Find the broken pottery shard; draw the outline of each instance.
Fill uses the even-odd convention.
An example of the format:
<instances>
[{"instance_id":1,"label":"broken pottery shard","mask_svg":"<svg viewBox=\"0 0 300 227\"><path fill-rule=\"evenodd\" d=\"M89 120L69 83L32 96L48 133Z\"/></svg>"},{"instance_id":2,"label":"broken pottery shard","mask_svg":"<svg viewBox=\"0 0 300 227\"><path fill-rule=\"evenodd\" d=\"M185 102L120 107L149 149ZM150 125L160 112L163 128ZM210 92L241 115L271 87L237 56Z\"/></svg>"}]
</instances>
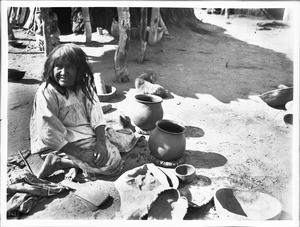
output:
<instances>
[{"instance_id":1,"label":"broken pottery shard","mask_svg":"<svg viewBox=\"0 0 300 227\"><path fill-rule=\"evenodd\" d=\"M213 197L213 192L211 188L210 187L204 188L206 187L200 187L193 185L188 186L190 187L185 187L181 189L179 189L181 195L187 198L190 207L200 207L210 202Z\"/></svg>"},{"instance_id":2,"label":"broken pottery shard","mask_svg":"<svg viewBox=\"0 0 300 227\"><path fill-rule=\"evenodd\" d=\"M274 108L280 108L284 107L286 103L292 100L293 100L293 87L286 87L288 88L283 88L274 90L264 93L261 95L259 97L270 106Z\"/></svg>"},{"instance_id":3,"label":"broken pottery shard","mask_svg":"<svg viewBox=\"0 0 300 227\"><path fill-rule=\"evenodd\" d=\"M115 186L118 191L120 195L121 203L120 211L116 218L129 219L141 219L147 214L151 204L155 201L158 195L163 191L170 188L166 175L157 167L153 164L147 164L133 169L126 172L119 177L115 182Z\"/></svg>"},{"instance_id":4,"label":"broken pottery shard","mask_svg":"<svg viewBox=\"0 0 300 227\"><path fill-rule=\"evenodd\" d=\"M148 214L148 219L167 220L182 220L187 212L188 206L188 202L186 198L184 197L180 197L178 190L174 189L170 189L164 191L159 194L157 198L151 206L151 207Z\"/></svg>"},{"instance_id":5,"label":"broken pottery shard","mask_svg":"<svg viewBox=\"0 0 300 227\"><path fill-rule=\"evenodd\" d=\"M211 182L210 178L201 175L197 175L193 181L191 183L187 184L179 189L180 194L188 199L189 206L194 207L200 207L208 203L212 200L214 193L214 187Z\"/></svg>"}]
</instances>

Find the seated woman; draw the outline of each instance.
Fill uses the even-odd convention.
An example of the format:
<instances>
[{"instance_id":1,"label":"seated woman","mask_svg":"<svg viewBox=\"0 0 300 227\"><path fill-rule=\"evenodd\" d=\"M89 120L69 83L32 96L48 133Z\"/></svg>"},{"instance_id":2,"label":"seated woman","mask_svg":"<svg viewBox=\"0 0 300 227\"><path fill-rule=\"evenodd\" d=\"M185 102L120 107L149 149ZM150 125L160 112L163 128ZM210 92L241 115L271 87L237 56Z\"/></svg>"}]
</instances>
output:
<instances>
[{"instance_id":1,"label":"seated woman","mask_svg":"<svg viewBox=\"0 0 300 227\"><path fill-rule=\"evenodd\" d=\"M85 28L83 17L82 11L80 7L79 8L75 8L73 14L72 19L71 23L72 21L72 32L76 35L80 34L84 34Z\"/></svg>"},{"instance_id":2,"label":"seated woman","mask_svg":"<svg viewBox=\"0 0 300 227\"><path fill-rule=\"evenodd\" d=\"M80 47L74 44L58 45L48 56L44 65L43 77L44 81L40 86L36 94L30 121L31 152L40 154L41 157L45 157L44 163L38 174L38 178L45 178L60 169L70 169L71 170L67 176L72 180L76 177L77 170L81 169L89 173L108 175L114 175L118 173L122 170L123 165L119 151L105 136L105 130L106 124L100 103L96 93L93 76L92 72L87 61L87 57Z\"/></svg>"}]
</instances>

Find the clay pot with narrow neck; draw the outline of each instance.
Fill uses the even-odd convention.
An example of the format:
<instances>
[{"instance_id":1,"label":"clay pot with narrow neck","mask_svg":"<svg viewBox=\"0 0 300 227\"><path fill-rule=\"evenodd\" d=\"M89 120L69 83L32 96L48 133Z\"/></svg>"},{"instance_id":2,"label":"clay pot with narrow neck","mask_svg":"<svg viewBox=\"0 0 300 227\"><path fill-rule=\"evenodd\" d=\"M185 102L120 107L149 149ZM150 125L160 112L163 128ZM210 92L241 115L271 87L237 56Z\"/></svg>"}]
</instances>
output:
<instances>
[{"instance_id":1,"label":"clay pot with narrow neck","mask_svg":"<svg viewBox=\"0 0 300 227\"><path fill-rule=\"evenodd\" d=\"M162 160L167 161L175 160L183 156L185 150L186 144L186 139L184 133L185 127L180 125L173 121L164 119L156 122L156 127L151 133L149 137L148 143L149 149L151 154L157 158Z\"/></svg>"},{"instance_id":2,"label":"clay pot with narrow neck","mask_svg":"<svg viewBox=\"0 0 300 227\"><path fill-rule=\"evenodd\" d=\"M163 117L163 109L161 104L163 100L162 99L161 97L155 95L141 94L137 94L139 95L135 95L134 104L131 111L131 118L134 124L143 130L148 131L154 129L156 125L155 125L157 121L162 119Z\"/></svg>"}]
</instances>

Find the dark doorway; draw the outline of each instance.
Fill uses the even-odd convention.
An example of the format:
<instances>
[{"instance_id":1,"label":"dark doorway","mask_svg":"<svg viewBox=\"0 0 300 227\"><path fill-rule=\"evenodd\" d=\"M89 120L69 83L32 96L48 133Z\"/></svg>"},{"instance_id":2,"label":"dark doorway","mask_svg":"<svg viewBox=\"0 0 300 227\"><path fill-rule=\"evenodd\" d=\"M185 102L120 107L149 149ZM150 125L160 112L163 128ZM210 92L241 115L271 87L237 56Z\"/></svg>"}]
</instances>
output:
<instances>
[{"instance_id":1,"label":"dark doorway","mask_svg":"<svg viewBox=\"0 0 300 227\"><path fill-rule=\"evenodd\" d=\"M65 8L67 7L62 8L56 7L52 10L57 14L58 20L58 24L61 34L64 35L71 34L72 32L71 15L71 8Z\"/></svg>"}]
</instances>

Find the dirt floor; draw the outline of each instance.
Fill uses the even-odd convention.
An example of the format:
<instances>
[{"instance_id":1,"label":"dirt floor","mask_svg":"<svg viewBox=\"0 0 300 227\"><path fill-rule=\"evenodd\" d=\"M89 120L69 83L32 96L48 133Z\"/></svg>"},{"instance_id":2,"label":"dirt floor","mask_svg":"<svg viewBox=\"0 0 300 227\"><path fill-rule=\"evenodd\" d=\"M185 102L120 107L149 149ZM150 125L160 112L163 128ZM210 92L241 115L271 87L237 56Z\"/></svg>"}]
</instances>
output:
<instances>
[{"instance_id":1,"label":"dirt floor","mask_svg":"<svg viewBox=\"0 0 300 227\"><path fill-rule=\"evenodd\" d=\"M135 93L134 80L146 69L153 69L158 75L158 83L171 92L170 96L163 100L164 118L174 120L186 127L185 135L187 143L186 152L187 158L186 162L194 165L197 169L197 174L210 178L216 188L225 187L256 190L274 196L282 203L283 213L282 219L291 219L293 210L292 201L292 125L287 124L282 120L287 111L271 108L257 96L263 93L275 89L280 85L293 86L293 69L291 33L292 28L288 26L259 31L256 22L267 22L262 18L232 16L228 20L219 15L208 15L201 11L196 11L198 18L203 20L197 29L183 25L168 27L171 37L163 37L161 41L154 46L148 46L145 62L141 64L136 61L139 52L140 44L138 39L131 40L127 65L130 76L130 82L122 84L115 82L113 56L118 41L107 35L100 36L94 32L92 44L86 45L82 36L61 36L61 42L75 42L80 45L89 57L94 72L101 72L106 83L117 87L117 96L110 102L114 108L120 110L129 115L129 110ZM19 150L30 149L29 118L34 96L41 80L41 73L45 56L35 47L35 36L26 35L23 30L14 30L16 38L24 40L25 49L9 47L8 61L9 67L26 71L26 75L20 82L8 82L8 155L12 155ZM111 194L111 198L99 211L91 212L71 193L65 193L51 198L38 204L29 215L21 218L27 220L92 219L113 219L120 206L119 196L113 185L113 181L102 181L103 187ZM212 203L202 208L190 208L184 219L197 219L214 220L219 218ZM142 150L135 148L126 157L129 162L127 168L140 165L147 159L148 149ZM211 25L213 20L224 28ZM243 33L246 37L237 37Z\"/></svg>"}]
</instances>

